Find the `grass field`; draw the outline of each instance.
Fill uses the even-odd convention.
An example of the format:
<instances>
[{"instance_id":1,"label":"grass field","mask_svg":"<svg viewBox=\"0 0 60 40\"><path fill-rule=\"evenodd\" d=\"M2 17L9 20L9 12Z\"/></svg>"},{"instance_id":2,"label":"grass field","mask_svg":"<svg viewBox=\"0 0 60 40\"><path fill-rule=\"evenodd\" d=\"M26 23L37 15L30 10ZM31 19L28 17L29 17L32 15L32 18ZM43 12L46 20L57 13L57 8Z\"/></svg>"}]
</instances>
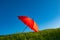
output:
<instances>
[{"instance_id":1,"label":"grass field","mask_svg":"<svg viewBox=\"0 0 60 40\"><path fill-rule=\"evenodd\" d=\"M60 28L56 28L58 29L48 29L40 31L36 33L37 32L31 32L23 33L19 33L8 35L0 35L0 40L60 40Z\"/></svg>"}]
</instances>

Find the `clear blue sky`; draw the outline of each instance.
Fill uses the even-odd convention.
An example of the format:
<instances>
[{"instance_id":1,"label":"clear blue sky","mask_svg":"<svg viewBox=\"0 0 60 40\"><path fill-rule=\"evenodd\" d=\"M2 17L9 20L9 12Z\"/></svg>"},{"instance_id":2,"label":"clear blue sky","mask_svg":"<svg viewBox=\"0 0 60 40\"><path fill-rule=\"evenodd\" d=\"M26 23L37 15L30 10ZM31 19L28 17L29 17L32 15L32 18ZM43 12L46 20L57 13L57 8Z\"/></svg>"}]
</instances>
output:
<instances>
[{"instance_id":1,"label":"clear blue sky","mask_svg":"<svg viewBox=\"0 0 60 40\"><path fill-rule=\"evenodd\" d=\"M37 24L39 28L39 30L42 30L50 28L56 28L60 27L60 0L0 0L0 35L11 34L22 32L22 30L27 26L21 22L17 17L18 16L27 16L33 19L34 19L34 20ZM27 28L25 31L27 32L28 31L33 31L31 29Z\"/></svg>"}]
</instances>

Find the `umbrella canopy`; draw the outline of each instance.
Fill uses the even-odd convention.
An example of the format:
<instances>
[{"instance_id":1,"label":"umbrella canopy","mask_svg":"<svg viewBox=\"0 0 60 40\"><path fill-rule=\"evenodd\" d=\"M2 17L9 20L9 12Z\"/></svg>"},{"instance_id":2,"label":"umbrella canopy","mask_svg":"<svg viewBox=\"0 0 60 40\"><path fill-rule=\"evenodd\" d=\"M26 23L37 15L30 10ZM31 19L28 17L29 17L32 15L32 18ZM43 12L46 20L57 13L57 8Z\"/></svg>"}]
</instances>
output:
<instances>
[{"instance_id":1,"label":"umbrella canopy","mask_svg":"<svg viewBox=\"0 0 60 40\"><path fill-rule=\"evenodd\" d=\"M35 32L38 32L38 27L36 23L34 22L35 21L30 18L26 16L18 16L19 19L31 29Z\"/></svg>"}]
</instances>

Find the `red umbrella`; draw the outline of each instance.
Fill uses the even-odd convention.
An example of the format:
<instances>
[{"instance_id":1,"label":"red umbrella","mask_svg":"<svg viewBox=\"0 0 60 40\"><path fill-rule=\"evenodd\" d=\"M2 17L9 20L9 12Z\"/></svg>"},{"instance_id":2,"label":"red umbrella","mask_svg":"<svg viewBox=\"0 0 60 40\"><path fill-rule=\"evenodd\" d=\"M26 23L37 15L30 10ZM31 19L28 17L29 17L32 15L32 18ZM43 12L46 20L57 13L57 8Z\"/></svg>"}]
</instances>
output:
<instances>
[{"instance_id":1,"label":"red umbrella","mask_svg":"<svg viewBox=\"0 0 60 40\"><path fill-rule=\"evenodd\" d=\"M34 22L35 21L30 18L26 16L18 16L19 19L30 28L35 32L38 32L38 27L36 23Z\"/></svg>"}]
</instances>

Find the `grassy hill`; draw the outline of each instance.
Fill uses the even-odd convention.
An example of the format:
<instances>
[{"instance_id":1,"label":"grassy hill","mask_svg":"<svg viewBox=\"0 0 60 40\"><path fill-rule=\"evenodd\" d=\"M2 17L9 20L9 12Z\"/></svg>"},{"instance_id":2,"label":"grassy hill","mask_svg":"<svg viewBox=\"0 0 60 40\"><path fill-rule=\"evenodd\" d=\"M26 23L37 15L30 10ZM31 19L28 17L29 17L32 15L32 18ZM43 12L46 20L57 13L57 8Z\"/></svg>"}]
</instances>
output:
<instances>
[{"instance_id":1,"label":"grassy hill","mask_svg":"<svg viewBox=\"0 0 60 40\"><path fill-rule=\"evenodd\" d=\"M60 40L60 28L56 28L58 29L49 29L37 32L38 33L33 32L23 33L15 34L7 35L3 36L3 35L0 36L0 40Z\"/></svg>"}]
</instances>

